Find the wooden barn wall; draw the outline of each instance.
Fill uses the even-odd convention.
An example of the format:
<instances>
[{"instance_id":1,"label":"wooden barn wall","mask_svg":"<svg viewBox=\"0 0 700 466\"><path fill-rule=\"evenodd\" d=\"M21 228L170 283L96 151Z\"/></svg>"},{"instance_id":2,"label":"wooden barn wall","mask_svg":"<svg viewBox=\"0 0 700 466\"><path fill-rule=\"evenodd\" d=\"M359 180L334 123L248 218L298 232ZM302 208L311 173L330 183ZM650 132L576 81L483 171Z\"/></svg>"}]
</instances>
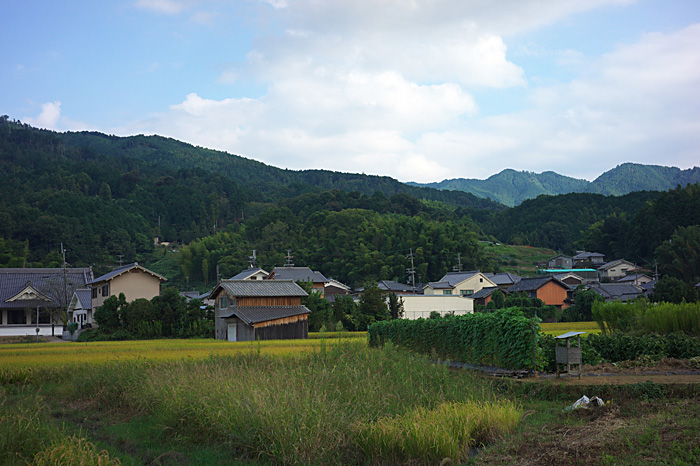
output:
<instances>
[{"instance_id":1,"label":"wooden barn wall","mask_svg":"<svg viewBox=\"0 0 700 466\"><path fill-rule=\"evenodd\" d=\"M297 315L283 318L265 321L253 324L256 329L265 327L269 326L289 324L290 323L295 323L301 320L308 320L308 314L300 314L302 315Z\"/></svg>"},{"instance_id":2,"label":"wooden barn wall","mask_svg":"<svg viewBox=\"0 0 700 466\"><path fill-rule=\"evenodd\" d=\"M239 297L237 300L237 306L271 306L294 305L301 305L301 297Z\"/></svg>"},{"instance_id":3,"label":"wooden barn wall","mask_svg":"<svg viewBox=\"0 0 700 466\"><path fill-rule=\"evenodd\" d=\"M265 340L278 339L303 339L308 338L308 320L300 320L296 322L278 325L272 325L255 329L255 339Z\"/></svg>"}]
</instances>

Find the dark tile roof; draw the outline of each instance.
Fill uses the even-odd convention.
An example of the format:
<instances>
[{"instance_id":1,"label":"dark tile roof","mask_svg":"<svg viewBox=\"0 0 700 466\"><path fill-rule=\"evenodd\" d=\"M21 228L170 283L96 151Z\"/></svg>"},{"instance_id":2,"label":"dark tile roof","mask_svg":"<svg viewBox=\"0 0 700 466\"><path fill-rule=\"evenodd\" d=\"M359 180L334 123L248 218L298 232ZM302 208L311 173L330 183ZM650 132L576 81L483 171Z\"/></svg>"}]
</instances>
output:
<instances>
[{"instance_id":1,"label":"dark tile roof","mask_svg":"<svg viewBox=\"0 0 700 466\"><path fill-rule=\"evenodd\" d=\"M514 274L508 273L500 273L496 274L492 273L485 273L484 275L495 284L498 285L514 284L520 281L522 277Z\"/></svg>"},{"instance_id":2,"label":"dark tile roof","mask_svg":"<svg viewBox=\"0 0 700 466\"><path fill-rule=\"evenodd\" d=\"M625 263L633 266L635 265L630 262L623 259L618 259L606 263L599 266L597 270L606 270L620 264Z\"/></svg>"},{"instance_id":3,"label":"dark tile roof","mask_svg":"<svg viewBox=\"0 0 700 466\"><path fill-rule=\"evenodd\" d=\"M507 290L508 293L515 292L534 291L540 288L550 281L553 281L560 285L568 290L570 287L565 283L551 276L545 277L539 277L523 278L517 283L516 283Z\"/></svg>"},{"instance_id":4,"label":"dark tile roof","mask_svg":"<svg viewBox=\"0 0 700 466\"><path fill-rule=\"evenodd\" d=\"M274 267L272 274L274 280L289 280L305 282L306 281L310 281L313 283L325 283L329 281L324 275L317 271L313 271L308 267Z\"/></svg>"},{"instance_id":5,"label":"dark tile roof","mask_svg":"<svg viewBox=\"0 0 700 466\"><path fill-rule=\"evenodd\" d=\"M82 308L85 309L92 309L92 291L89 289L80 289L75 291L75 293L79 301Z\"/></svg>"},{"instance_id":6,"label":"dark tile roof","mask_svg":"<svg viewBox=\"0 0 700 466\"><path fill-rule=\"evenodd\" d=\"M482 299L487 297L491 295L494 291L498 289L498 287L484 287L470 296L469 297L473 299Z\"/></svg>"},{"instance_id":7,"label":"dark tile roof","mask_svg":"<svg viewBox=\"0 0 700 466\"><path fill-rule=\"evenodd\" d=\"M51 301L51 306L58 307L64 300L64 277L62 268L2 268L0 272L0 307L21 309L47 305L47 301L43 300L28 301L28 300L7 301L30 286ZM69 302L75 290L84 287L92 278L92 270L88 268L66 268L67 297Z\"/></svg>"},{"instance_id":8,"label":"dark tile roof","mask_svg":"<svg viewBox=\"0 0 700 466\"><path fill-rule=\"evenodd\" d=\"M618 283L626 283L631 282L633 283L638 280L644 278L651 280L651 279L652 278L645 274L630 274L617 280Z\"/></svg>"},{"instance_id":9,"label":"dark tile roof","mask_svg":"<svg viewBox=\"0 0 700 466\"><path fill-rule=\"evenodd\" d=\"M594 291L609 301L619 300L620 301L625 301L634 299L643 294L644 290L640 287L632 284L608 283L597 283L589 285L589 289Z\"/></svg>"},{"instance_id":10,"label":"dark tile roof","mask_svg":"<svg viewBox=\"0 0 700 466\"><path fill-rule=\"evenodd\" d=\"M215 296L220 288L226 290L228 294L234 297L305 297L309 295L297 284L291 280L222 280L212 293L211 296Z\"/></svg>"},{"instance_id":11,"label":"dark tile roof","mask_svg":"<svg viewBox=\"0 0 700 466\"><path fill-rule=\"evenodd\" d=\"M402 292L415 292L415 289L411 286L407 284L403 284L395 281L386 280L378 281L378 288L385 291Z\"/></svg>"},{"instance_id":12,"label":"dark tile roof","mask_svg":"<svg viewBox=\"0 0 700 466\"><path fill-rule=\"evenodd\" d=\"M116 268L110 272L99 277L90 282L89 284L95 284L113 279L114 278L135 268L137 268L142 271L150 274L158 278L163 281L167 281L166 278L154 272L149 270L135 262L130 264L124 265Z\"/></svg>"},{"instance_id":13,"label":"dark tile roof","mask_svg":"<svg viewBox=\"0 0 700 466\"><path fill-rule=\"evenodd\" d=\"M302 305L296 305L294 306L234 306L229 314L220 316L223 318L237 317L247 324L252 324L294 316L298 315L309 314L310 310Z\"/></svg>"},{"instance_id":14,"label":"dark tile roof","mask_svg":"<svg viewBox=\"0 0 700 466\"><path fill-rule=\"evenodd\" d=\"M250 268L243 271L232 277L231 276L231 280L242 280L247 278L253 275L258 272L262 271L265 275L269 275L266 271L261 268L257 267L258 268Z\"/></svg>"},{"instance_id":15,"label":"dark tile roof","mask_svg":"<svg viewBox=\"0 0 700 466\"><path fill-rule=\"evenodd\" d=\"M580 251L572 258L575 260L586 260L595 257L604 257L604 255L600 253L594 252Z\"/></svg>"},{"instance_id":16,"label":"dark tile roof","mask_svg":"<svg viewBox=\"0 0 700 466\"><path fill-rule=\"evenodd\" d=\"M455 287L448 282L446 281L441 281L439 282L429 282L426 286L426 287L430 287L434 289L451 289Z\"/></svg>"}]
</instances>

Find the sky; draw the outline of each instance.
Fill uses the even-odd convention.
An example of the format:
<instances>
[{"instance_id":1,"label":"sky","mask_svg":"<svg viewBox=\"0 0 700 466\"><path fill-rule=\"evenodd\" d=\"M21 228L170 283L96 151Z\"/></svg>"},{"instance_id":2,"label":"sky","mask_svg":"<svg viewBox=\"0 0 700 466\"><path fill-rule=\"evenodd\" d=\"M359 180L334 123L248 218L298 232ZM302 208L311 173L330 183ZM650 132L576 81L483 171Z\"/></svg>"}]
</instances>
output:
<instances>
[{"instance_id":1,"label":"sky","mask_svg":"<svg viewBox=\"0 0 700 466\"><path fill-rule=\"evenodd\" d=\"M2 1L0 35L0 113L35 126L60 131L93 130L115 135L156 134L291 169L319 169L390 176L402 181L431 182L454 178L484 179L507 168L541 173L547 171L590 180L622 163L631 162L690 168L700 164L700 0L196 0Z\"/></svg>"}]
</instances>

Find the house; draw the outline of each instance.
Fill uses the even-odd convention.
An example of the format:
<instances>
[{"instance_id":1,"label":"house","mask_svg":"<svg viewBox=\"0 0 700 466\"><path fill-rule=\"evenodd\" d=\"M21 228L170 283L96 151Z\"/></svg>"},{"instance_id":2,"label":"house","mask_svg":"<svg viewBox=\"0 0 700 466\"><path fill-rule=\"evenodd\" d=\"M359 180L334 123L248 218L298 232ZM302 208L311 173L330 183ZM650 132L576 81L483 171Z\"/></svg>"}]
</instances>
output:
<instances>
[{"instance_id":1,"label":"house","mask_svg":"<svg viewBox=\"0 0 700 466\"><path fill-rule=\"evenodd\" d=\"M646 274L638 273L634 273L636 274L631 274L621 278L616 283L630 283L636 285L641 285L652 282L654 280Z\"/></svg>"},{"instance_id":2,"label":"house","mask_svg":"<svg viewBox=\"0 0 700 466\"><path fill-rule=\"evenodd\" d=\"M571 289L567 284L551 276L543 277L523 278L509 289L508 293L524 292L529 298L539 298L547 305L555 306L559 309L564 309L570 306L568 296Z\"/></svg>"},{"instance_id":3,"label":"house","mask_svg":"<svg viewBox=\"0 0 700 466\"><path fill-rule=\"evenodd\" d=\"M492 295L499 287L485 287L473 294L471 297L474 300L475 304L484 306L488 304L488 303L492 301Z\"/></svg>"},{"instance_id":4,"label":"house","mask_svg":"<svg viewBox=\"0 0 700 466\"><path fill-rule=\"evenodd\" d=\"M425 295L452 295L469 297L484 287L494 287L497 285L479 271L470 271L466 272L449 272L437 282L430 282L422 288Z\"/></svg>"},{"instance_id":5,"label":"house","mask_svg":"<svg viewBox=\"0 0 700 466\"><path fill-rule=\"evenodd\" d=\"M633 300L645 294L645 290L640 286L628 283L598 283L589 285L588 288L603 297L607 302L616 301L628 301Z\"/></svg>"},{"instance_id":6,"label":"house","mask_svg":"<svg viewBox=\"0 0 700 466\"><path fill-rule=\"evenodd\" d=\"M317 291L324 297L325 285L330 281L318 271L313 271L308 267L303 267L285 266L283 267L275 267L268 277L271 280L291 280L295 282L310 282L312 285L313 291Z\"/></svg>"},{"instance_id":7,"label":"house","mask_svg":"<svg viewBox=\"0 0 700 466\"><path fill-rule=\"evenodd\" d=\"M636 271L637 267L632 263L623 259L619 259L617 260L611 261L598 267L598 272L600 280L605 280L614 281L625 276L630 272Z\"/></svg>"},{"instance_id":8,"label":"house","mask_svg":"<svg viewBox=\"0 0 700 466\"><path fill-rule=\"evenodd\" d=\"M88 283L91 289L92 295L92 309L96 309L103 304L106 299L111 296L118 296L123 293L128 303L141 298L149 300L160 294L160 285L168 279L141 266L136 262L131 264L118 267L112 271L97 278Z\"/></svg>"},{"instance_id":9,"label":"house","mask_svg":"<svg viewBox=\"0 0 700 466\"><path fill-rule=\"evenodd\" d=\"M553 273L553 277L565 283L573 288L584 283L584 278L572 272L564 272L566 273L554 274Z\"/></svg>"},{"instance_id":10,"label":"house","mask_svg":"<svg viewBox=\"0 0 700 466\"><path fill-rule=\"evenodd\" d=\"M253 267L247 269L232 277L231 276L231 280L258 280L267 279L270 274L261 268L257 267L258 268L251 268Z\"/></svg>"},{"instance_id":11,"label":"house","mask_svg":"<svg viewBox=\"0 0 700 466\"><path fill-rule=\"evenodd\" d=\"M572 257L575 266L587 265L589 264L593 266L600 265L604 263L604 255L596 252L578 251L577 250L577 254Z\"/></svg>"},{"instance_id":12,"label":"house","mask_svg":"<svg viewBox=\"0 0 700 466\"><path fill-rule=\"evenodd\" d=\"M61 313L67 308L69 301L77 289L85 289L94 276L90 268L5 268L0 270L0 335L36 335L36 328L39 328L42 335L52 335L55 324L62 324Z\"/></svg>"},{"instance_id":13,"label":"house","mask_svg":"<svg viewBox=\"0 0 700 466\"><path fill-rule=\"evenodd\" d=\"M503 291L507 290L514 284L520 281L521 277L517 275L509 273L485 273L484 275L490 280L497 285L497 287Z\"/></svg>"},{"instance_id":14,"label":"house","mask_svg":"<svg viewBox=\"0 0 700 466\"><path fill-rule=\"evenodd\" d=\"M328 283L325 284L324 289L323 295L326 299L330 301L334 301L336 296L347 295L352 294L352 288L334 279L329 279Z\"/></svg>"},{"instance_id":15,"label":"house","mask_svg":"<svg viewBox=\"0 0 700 466\"><path fill-rule=\"evenodd\" d=\"M547 268L552 269L558 268L563 269L569 269L573 268L573 258L562 254L561 254L552 258L547 261Z\"/></svg>"},{"instance_id":16,"label":"house","mask_svg":"<svg viewBox=\"0 0 700 466\"><path fill-rule=\"evenodd\" d=\"M301 304L301 298L309 296L298 284L291 280L222 280L212 292L211 296L215 303L215 335L217 339L232 341L246 341L276 339L296 339L308 337L308 321L309 309Z\"/></svg>"},{"instance_id":17,"label":"house","mask_svg":"<svg viewBox=\"0 0 700 466\"><path fill-rule=\"evenodd\" d=\"M87 327L91 327L94 322L93 317L93 312L91 294L92 296L91 289L87 288L76 290L73 294L67 310L69 322L74 322L78 324L78 329L82 329Z\"/></svg>"},{"instance_id":18,"label":"house","mask_svg":"<svg viewBox=\"0 0 700 466\"><path fill-rule=\"evenodd\" d=\"M457 296L435 295L421 295L409 294L401 296L404 311L403 318L412 320L420 318L429 318L432 312L438 312L441 316L450 315L459 315L472 314L474 311L474 300Z\"/></svg>"}]
</instances>

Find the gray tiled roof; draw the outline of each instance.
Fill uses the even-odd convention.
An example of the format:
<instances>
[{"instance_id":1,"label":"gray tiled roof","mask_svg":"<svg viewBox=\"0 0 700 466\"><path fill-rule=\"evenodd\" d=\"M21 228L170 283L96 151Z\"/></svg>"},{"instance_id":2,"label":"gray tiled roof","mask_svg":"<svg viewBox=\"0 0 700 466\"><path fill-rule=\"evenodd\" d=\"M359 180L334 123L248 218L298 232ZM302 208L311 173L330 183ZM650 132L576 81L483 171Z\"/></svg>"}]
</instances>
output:
<instances>
[{"instance_id":1,"label":"gray tiled roof","mask_svg":"<svg viewBox=\"0 0 700 466\"><path fill-rule=\"evenodd\" d=\"M231 280L241 280L246 279L251 276L258 272L262 271L265 275L269 275L266 271L261 268L257 267L258 268L250 268L243 271L232 277L231 276Z\"/></svg>"},{"instance_id":2,"label":"gray tiled roof","mask_svg":"<svg viewBox=\"0 0 700 466\"><path fill-rule=\"evenodd\" d=\"M51 300L53 306L57 307L63 299L64 287L64 277L62 268L5 268L0 270L0 307L20 309L47 305L47 301L32 301L22 300L5 302L30 286ZM88 268L66 268L67 299L71 298L76 289L83 288L92 278L92 270Z\"/></svg>"},{"instance_id":3,"label":"gray tiled roof","mask_svg":"<svg viewBox=\"0 0 700 466\"><path fill-rule=\"evenodd\" d=\"M500 273L496 274L492 273L485 273L484 275L495 284L498 285L514 284L521 280L521 277L517 275L508 273Z\"/></svg>"},{"instance_id":4,"label":"gray tiled roof","mask_svg":"<svg viewBox=\"0 0 700 466\"><path fill-rule=\"evenodd\" d=\"M616 282L621 283L634 282L640 279L645 278L649 280L652 278L645 274L631 274L621 278Z\"/></svg>"},{"instance_id":5,"label":"gray tiled roof","mask_svg":"<svg viewBox=\"0 0 700 466\"><path fill-rule=\"evenodd\" d=\"M448 282L446 281L441 281L439 282L429 282L426 286L426 287L430 287L434 289L451 289L455 287Z\"/></svg>"},{"instance_id":6,"label":"gray tiled roof","mask_svg":"<svg viewBox=\"0 0 700 466\"><path fill-rule=\"evenodd\" d=\"M84 309L92 309L92 293L90 289L80 289L75 291L76 296L77 296L81 306Z\"/></svg>"},{"instance_id":7,"label":"gray tiled roof","mask_svg":"<svg viewBox=\"0 0 700 466\"><path fill-rule=\"evenodd\" d=\"M310 310L302 305L294 305L292 306L234 306L229 314L220 316L223 318L237 317L247 324L252 324L294 316L298 315L309 314Z\"/></svg>"},{"instance_id":8,"label":"gray tiled roof","mask_svg":"<svg viewBox=\"0 0 700 466\"><path fill-rule=\"evenodd\" d=\"M476 271L453 272L449 272L443 277L438 282L447 282L452 287L454 287L460 283L476 274L480 273L477 269Z\"/></svg>"},{"instance_id":9,"label":"gray tiled roof","mask_svg":"<svg viewBox=\"0 0 700 466\"><path fill-rule=\"evenodd\" d=\"M137 268L158 278L163 281L167 281L166 278L154 272L147 269L135 262L130 264L124 265L116 268L110 272L99 277L90 282L89 284L94 284L107 281L120 275L127 272L132 269Z\"/></svg>"},{"instance_id":10,"label":"gray tiled roof","mask_svg":"<svg viewBox=\"0 0 700 466\"><path fill-rule=\"evenodd\" d=\"M324 275L317 271L313 271L308 267L274 267L272 274L275 280L290 280L303 282L310 281L313 283L325 283L329 281Z\"/></svg>"},{"instance_id":11,"label":"gray tiled roof","mask_svg":"<svg viewBox=\"0 0 700 466\"><path fill-rule=\"evenodd\" d=\"M523 278L508 289L508 293L515 292L529 291L533 291L538 289L543 286L550 281L554 281L562 286L567 289L571 288L567 284L551 276L545 277Z\"/></svg>"},{"instance_id":12,"label":"gray tiled roof","mask_svg":"<svg viewBox=\"0 0 700 466\"><path fill-rule=\"evenodd\" d=\"M589 259L595 257L604 257L604 255L600 253L595 252L579 251L574 257L573 255L573 259L578 260L584 260Z\"/></svg>"},{"instance_id":13,"label":"gray tiled roof","mask_svg":"<svg viewBox=\"0 0 700 466\"><path fill-rule=\"evenodd\" d=\"M413 292L416 290L412 286L394 281L388 280L383 280L378 282L378 288L385 291L404 292Z\"/></svg>"},{"instance_id":14,"label":"gray tiled roof","mask_svg":"<svg viewBox=\"0 0 700 466\"><path fill-rule=\"evenodd\" d=\"M631 284L607 283L590 284L588 288L594 291L609 301L616 300L625 301L634 299L644 293L641 287Z\"/></svg>"},{"instance_id":15,"label":"gray tiled roof","mask_svg":"<svg viewBox=\"0 0 700 466\"><path fill-rule=\"evenodd\" d=\"M630 262L623 259L618 259L606 263L598 267L598 270L606 270L620 264L625 263L633 266L635 265Z\"/></svg>"},{"instance_id":16,"label":"gray tiled roof","mask_svg":"<svg viewBox=\"0 0 700 466\"><path fill-rule=\"evenodd\" d=\"M491 295L494 291L498 289L498 287L484 287L470 296L469 297L473 299L480 299L485 298Z\"/></svg>"},{"instance_id":17,"label":"gray tiled roof","mask_svg":"<svg viewBox=\"0 0 700 466\"><path fill-rule=\"evenodd\" d=\"M221 287L230 295L234 297L305 297L309 295L292 280L222 280L217 288ZM216 295L216 288L212 295Z\"/></svg>"}]
</instances>

